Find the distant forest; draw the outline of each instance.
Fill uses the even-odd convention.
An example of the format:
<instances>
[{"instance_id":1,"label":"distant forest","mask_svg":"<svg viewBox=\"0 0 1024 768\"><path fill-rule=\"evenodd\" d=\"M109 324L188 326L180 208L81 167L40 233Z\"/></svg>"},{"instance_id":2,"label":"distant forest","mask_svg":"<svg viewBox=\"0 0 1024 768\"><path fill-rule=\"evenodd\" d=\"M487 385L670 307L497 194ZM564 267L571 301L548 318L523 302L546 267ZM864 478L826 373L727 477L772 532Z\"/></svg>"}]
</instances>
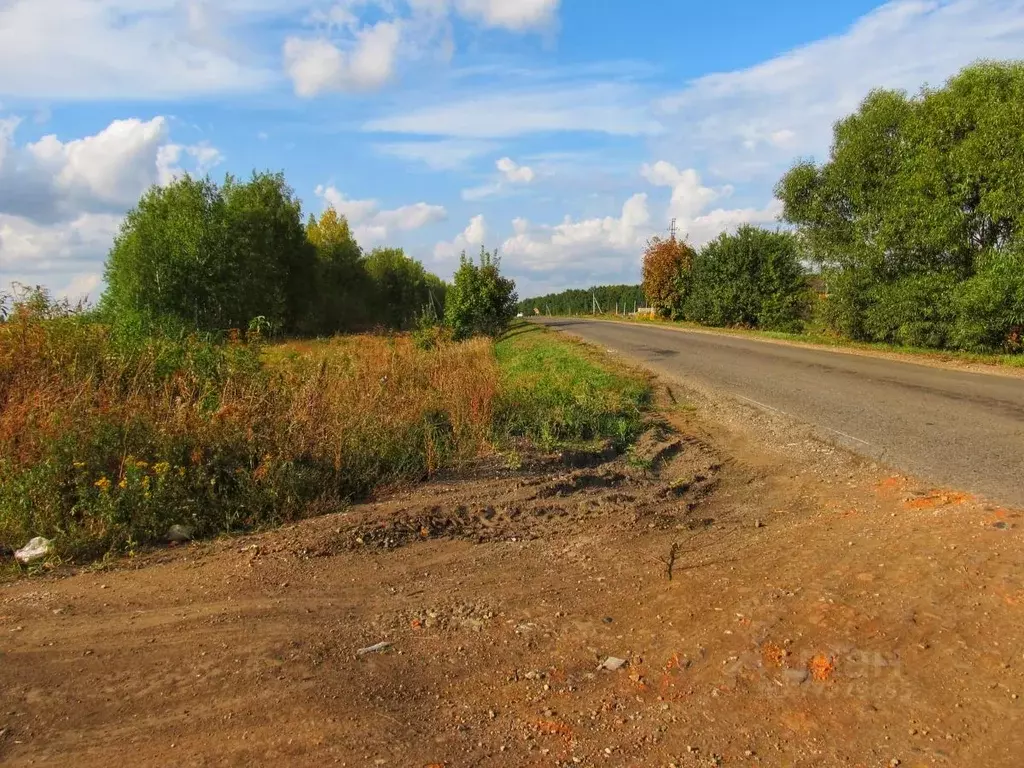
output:
<instances>
[{"instance_id":1,"label":"distant forest","mask_svg":"<svg viewBox=\"0 0 1024 768\"><path fill-rule=\"evenodd\" d=\"M591 314L595 312L595 298L597 306L596 312L611 314L617 312L622 313L633 312L636 308L646 306L646 300L641 285L614 285L612 286L601 286L585 289L572 289L557 293L521 301L519 305L519 311L528 315L538 314L565 315Z\"/></svg>"}]
</instances>

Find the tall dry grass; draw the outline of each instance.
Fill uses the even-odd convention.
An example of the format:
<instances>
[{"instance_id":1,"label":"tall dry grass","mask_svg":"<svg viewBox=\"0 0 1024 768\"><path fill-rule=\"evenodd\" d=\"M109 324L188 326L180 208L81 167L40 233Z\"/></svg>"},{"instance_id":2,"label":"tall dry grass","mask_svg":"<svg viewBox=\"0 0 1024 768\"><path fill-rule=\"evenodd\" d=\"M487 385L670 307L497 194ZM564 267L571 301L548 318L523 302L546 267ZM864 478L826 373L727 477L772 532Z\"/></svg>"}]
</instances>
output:
<instances>
[{"instance_id":1,"label":"tall dry grass","mask_svg":"<svg viewBox=\"0 0 1024 768\"><path fill-rule=\"evenodd\" d=\"M489 438L498 375L491 342L480 340L423 351L405 337L360 336L322 343L267 348L251 343L216 343L196 337L129 334L93 321L78 312L44 303L21 303L0 326L0 548L15 548L37 534L54 539L62 556L85 559L159 540L172 524L187 525L201 536L271 525L327 510L389 484L417 479L479 453Z\"/></svg>"}]
</instances>

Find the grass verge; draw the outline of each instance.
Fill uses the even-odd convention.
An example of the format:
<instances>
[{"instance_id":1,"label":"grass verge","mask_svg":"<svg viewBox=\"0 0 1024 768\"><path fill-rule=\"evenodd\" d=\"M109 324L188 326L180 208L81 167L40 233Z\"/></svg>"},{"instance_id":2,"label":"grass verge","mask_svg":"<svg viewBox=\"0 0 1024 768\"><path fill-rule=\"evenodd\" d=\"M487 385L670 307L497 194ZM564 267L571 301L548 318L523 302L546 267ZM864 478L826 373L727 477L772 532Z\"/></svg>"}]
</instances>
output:
<instances>
[{"instance_id":1,"label":"grass verge","mask_svg":"<svg viewBox=\"0 0 1024 768\"><path fill-rule=\"evenodd\" d=\"M495 430L498 435L528 438L547 450L567 444L610 440L620 449L632 442L640 432L651 397L650 377L599 354L595 349L532 324L519 324L495 345L500 375L500 387L494 414Z\"/></svg>"}]
</instances>

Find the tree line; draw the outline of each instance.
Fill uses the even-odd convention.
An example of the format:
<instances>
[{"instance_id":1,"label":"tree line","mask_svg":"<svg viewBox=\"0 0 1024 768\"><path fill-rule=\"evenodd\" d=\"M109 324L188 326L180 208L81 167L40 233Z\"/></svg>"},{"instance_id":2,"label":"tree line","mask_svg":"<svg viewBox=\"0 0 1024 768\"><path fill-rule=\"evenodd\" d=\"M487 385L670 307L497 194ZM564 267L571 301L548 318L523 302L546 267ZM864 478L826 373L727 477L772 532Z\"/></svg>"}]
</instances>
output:
<instances>
[{"instance_id":1,"label":"tree line","mask_svg":"<svg viewBox=\"0 0 1024 768\"><path fill-rule=\"evenodd\" d=\"M571 289L519 302L519 312L528 315L538 314L567 315L589 314L594 312L596 307L598 312L627 314L646 306L646 299L641 285L610 285L594 287L589 289Z\"/></svg>"},{"instance_id":2,"label":"tree line","mask_svg":"<svg viewBox=\"0 0 1024 768\"><path fill-rule=\"evenodd\" d=\"M99 314L118 323L133 323L143 328L170 327L215 333L257 325L291 336L324 335L381 328L400 330L443 325L453 338L500 333L515 314L515 284L500 274L500 259L482 249L478 261L463 256L452 286L425 270L423 265L397 248L376 248L367 253L357 244L347 220L332 208L303 222L301 204L281 173L263 172L243 182L229 175L222 184L187 176L149 190L125 219L105 265L106 290L100 301Z\"/></svg>"}]
</instances>

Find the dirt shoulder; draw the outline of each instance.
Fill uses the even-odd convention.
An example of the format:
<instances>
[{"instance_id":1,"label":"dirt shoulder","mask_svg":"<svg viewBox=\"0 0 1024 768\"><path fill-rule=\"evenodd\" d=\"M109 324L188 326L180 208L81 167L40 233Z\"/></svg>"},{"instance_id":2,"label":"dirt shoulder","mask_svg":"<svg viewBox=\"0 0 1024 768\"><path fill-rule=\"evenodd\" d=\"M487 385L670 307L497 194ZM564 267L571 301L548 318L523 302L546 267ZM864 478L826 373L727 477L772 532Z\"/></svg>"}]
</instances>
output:
<instances>
[{"instance_id":1,"label":"dirt shoulder","mask_svg":"<svg viewBox=\"0 0 1024 768\"><path fill-rule=\"evenodd\" d=\"M649 434L633 454L603 461L582 456L528 460L514 468L497 457L472 471L274 533L168 550L110 568L0 585L0 760L10 765L173 765L524 766L702 766L756 764L775 766L1017 766L1024 747L1019 724L1024 693L1024 563L1019 512L916 483L818 440L793 425L740 406L703 400L672 386L667 418L673 430ZM627 662L615 672L597 668L611 656ZM379 652L357 653L382 641L391 645Z\"/></svg>"}]
</instances>

